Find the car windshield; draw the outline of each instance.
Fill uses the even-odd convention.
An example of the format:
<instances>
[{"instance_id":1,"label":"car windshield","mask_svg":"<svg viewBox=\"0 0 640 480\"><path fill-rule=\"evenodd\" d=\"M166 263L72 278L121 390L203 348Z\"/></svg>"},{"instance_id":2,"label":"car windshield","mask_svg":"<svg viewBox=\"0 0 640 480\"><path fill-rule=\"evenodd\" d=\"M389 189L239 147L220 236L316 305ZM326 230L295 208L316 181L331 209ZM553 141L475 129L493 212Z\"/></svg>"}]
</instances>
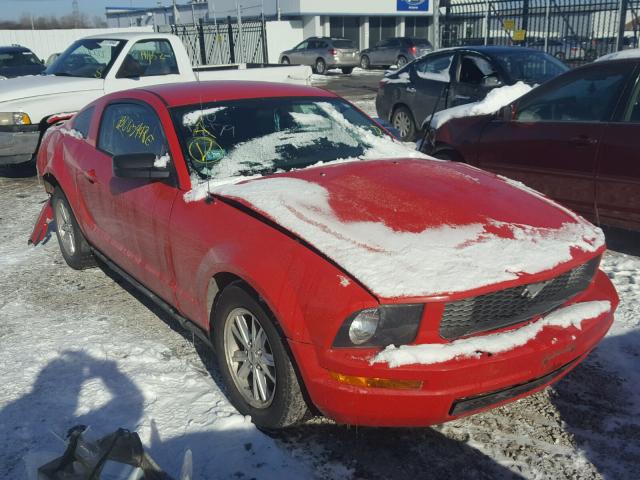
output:
<instances>
[{"instance_id":1,"label":"car windshield","mask_svg":"<svg viewBox=\"0 0 640 480\"><path fill-rule=\"evenodd\" d=\"M204 179L224 179L229 177L263 175L312 165L318 163L350 158L384 158L402 156L411 156L412 151L390 138L376 123L344 101L331 98L269 98L239 100L176 108L172 113L185 158L192 173Z\"/></svg>"},{"instance_id":2,"label":"car windshield","mask_svg":"<svg viewBox=\"0 0 640 480\"><path fill-rule=\"evenodd\" d=\"M20 67L41 65L40 61L31 51L8 51L0 52L0 68Z\"/></svg>"},{"instance_id":3,"label":"car windshield","mask_svg":"<svg viewBox=\"0 0 640 480\"><path fill-rule=\"evenodd\" d=\"M495 58L511 78L514 82L521 81L532 85L541 84L569 70L565 64L551 56L543 52L529 52L514 51L510 52L502 52L494 54Z\"/></svg>"},{"instance_id":4,"label":"car windshield","mask_svg":"<svg viewBox=\"0 0 640 480\"><path fill-rule=\"evenodd\" d=\"M333 38L332 43L335 48L342 49L351 49L355 48L354 43L350 40L343 39L339 39L339 40L334 39Z\"/></svg>"},{"instance_id":5,"label":"car windshield","mask_svg":"<svg viewBox=\"0 0 640 480\"><path fill-rule=\"evenodd\" d=\"M45 74L61 76L81 77L90 78L102 78L107 74L109 69L117 57L123 47L125 42L120 40L102 39L84 39L74 43L65 51L45 70Z\"/></svg>"}]
</instances>

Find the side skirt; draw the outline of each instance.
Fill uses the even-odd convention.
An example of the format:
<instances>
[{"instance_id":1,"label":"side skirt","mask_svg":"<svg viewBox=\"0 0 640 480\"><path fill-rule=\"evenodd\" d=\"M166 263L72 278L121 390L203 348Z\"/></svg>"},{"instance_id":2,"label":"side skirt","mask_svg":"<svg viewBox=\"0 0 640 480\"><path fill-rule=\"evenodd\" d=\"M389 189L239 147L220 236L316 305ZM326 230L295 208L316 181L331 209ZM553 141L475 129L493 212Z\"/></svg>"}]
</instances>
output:
<instances>
[{"instance_id":1,"label":"side skirt","mask_svg":"<svg viewBox=\"0 0 640 480\"><path fill-rule=\"evenodd\" d=\"M180 324L181 327L190 331L206 344L209 348L213 349L213 345L206 332L191 321L176 311L174 307L162 299L142 284L95 248L91 247L92 251L100 260L143 294Z\"/></svg>"}]
</instances>

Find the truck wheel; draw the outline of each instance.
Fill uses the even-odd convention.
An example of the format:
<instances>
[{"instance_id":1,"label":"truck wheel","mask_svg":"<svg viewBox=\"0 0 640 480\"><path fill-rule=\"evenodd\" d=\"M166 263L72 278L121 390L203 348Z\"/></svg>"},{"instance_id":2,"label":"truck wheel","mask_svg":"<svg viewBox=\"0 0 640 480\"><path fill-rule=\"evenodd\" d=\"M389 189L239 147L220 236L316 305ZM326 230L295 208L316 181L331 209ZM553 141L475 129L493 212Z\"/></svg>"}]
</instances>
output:
<instances>
[{"instance_id":1,"label":"truck wheel","mask_svg":"<svg viewBox=\"0 0 640 480\"><path fill-rule=\"evenodd\" d=\"M370 60L368 56L367 55L363 55L360 60L360 67L365 70L369 69L370 67Z\"/></svg>"},{"instance_id":2,"label":"truck wheel","mask_svg":"<svg viewBox=\"0 0 640 480\"><path fill-rule=\"evenodd\" d=\"M318 74L322 75L326 74L326 63L322 58L318 58L316 61L315 66L315 72Z\"/></svg>"},{"instance_id":3,"label":"truck wheel","mask_svg":"<svg viewBox=\"0 0 640 480\"><path fill-rule=\"evenodd\" d=\"M416 132L415 121L414 123L413 117L409 109L404 106L399 106L394 111L391 118L392 126L399 131L401 140L409 142L414 140Z\"/></svg>"},{"instance_id":4,"label":"truck wheel","mask_svg":"<svg viewBox=\"0 0 640 480\"><path fill-rule=\"evenodd\" d=\"M343 67L345 68L341 68L342 73L346 75L353 73L354 67Z\"/></svg>"},{"instance_id":5,"label":"truck wheel","mask_svg":"<svg viewBox=\"0 0 640 480\"><path fill-rule=\"evenodd\" d=\"M400 55L397 59L397 66L400 68L407 64L408 61L406 57L402 55Z\"/></svg>"},{"instance_id":6,"label":"truck wheel","mask_svg":"<svg viewBox=\"0 0 640 480\"><path fill-rule=\"evenodd\" d=\"M212 326L213 341L219 368L231 402L241 414L251 416L253 421L259 428L284 428L300 422L307 413L308 409L291 359L269 313L250 292L237 284L232 284L223 290L214 310Z\"/></svg>"},{"instance_id":7,"label":"truck wheel","mask_svg":"<svg viewBox=\"0 0 640 480\"><path fill-rule=\"evenodd\" d=\"M290 64L290 61L288 57L283 57L281 61L281 64L285 64L286 65Z\"/></svg>"},{"instance_id":8,"label":"truck wheel","mask_svg":"<svg viewBox=\"0 0 640 480\"><path fill-rule=\"evenodd\" d=\"M81 270L93 267L96 265L95 259L85 238L78 225L68 201L61 189L56 188L52 197L52 204L56 229L56 234L62 255L68 265L72 268L77 270Z\"/></svg>"}]
</instances>

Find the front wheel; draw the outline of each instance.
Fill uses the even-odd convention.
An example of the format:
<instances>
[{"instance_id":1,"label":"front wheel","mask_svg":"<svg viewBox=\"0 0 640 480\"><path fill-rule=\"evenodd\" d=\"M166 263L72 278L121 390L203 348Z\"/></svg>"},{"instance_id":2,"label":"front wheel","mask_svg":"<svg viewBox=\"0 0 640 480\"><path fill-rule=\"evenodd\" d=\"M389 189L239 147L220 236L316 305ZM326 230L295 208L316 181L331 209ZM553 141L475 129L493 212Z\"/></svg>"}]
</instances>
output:
<instances>
[{"instance_id":1,"label":"front wheel","mask_svg":"<svg viewBox=\"0 0 640 480\"><path fill-rule=\"evenodd\" d=\"M231 285L223 291L214 311L212 329L217 360L231 402L242 415L250 415L257 426L265 428L281 428L293 425L302 420L307 412L307 407L290 357L270 315L262 304L247 290L238 285Z\"/></svg>"},{"instance_id":2,"label":"front wheel","mask_svg":"<svg viewBox=\"0 0 640 480\"><path fill-rule=\"evenodd\" d=\"M394 111L391 118L391 122L393 127L399 131L401 140L409 142L414 140L416 133L416 127L411 113L407 107L399 106Z\"/></svg>"},{"instance_id":3,"label":"front wheel","mask_svg":"<svg viewBox=\"0 0 640 480\"><path fill-rule=\"evenodd\" d=\"M370 68L370 60L368 56L367 55L363 55L360 60L360 67L364 70L366 70Z\"/></svg>"},{"instance_id":4,"label":"front wheel","mask_svg":"<svg viewBox=\"0 0 640 480\"><path fill-rule=\"evenodd\" d=\"M316 62L315 67L315 71L317 74L324 75L326 72L326 63L322 58L318 58Z\"/></svg>"},{"instance_id":5,"label":"front wheel","mask_svg":"<svg viewBox=\"0 0 640 480\"><path fill-rule=\"evenodd\" d=\"M289 65L290 63L290 61L288 57L283 57L281 60L281 64Z\"/></svg>"},{"instance_id":6,"label":"front wheel","mask_svg":"<svg viewBox=\"0 0 640 480\"><path fill-rule=\"evenodd\" d=\"M408 61L406 57L402 55L400 55L397 60L397 66L400 68L407 64L408 62Z\"/></svg>"},{"instance_id":7,"label":"front wheel","mask_svg":"<svg viewBox=\"0 0 640 480\"><path fill-rule=\"evenodd\" d=\"M71 268L78 270L86 269L95 266L95 259L87 242L81 230L80 229L67 199L60 189L56 188L52 197L52 204L57 236L60 249L64 259Z\"/></svg>"}]
</instances>

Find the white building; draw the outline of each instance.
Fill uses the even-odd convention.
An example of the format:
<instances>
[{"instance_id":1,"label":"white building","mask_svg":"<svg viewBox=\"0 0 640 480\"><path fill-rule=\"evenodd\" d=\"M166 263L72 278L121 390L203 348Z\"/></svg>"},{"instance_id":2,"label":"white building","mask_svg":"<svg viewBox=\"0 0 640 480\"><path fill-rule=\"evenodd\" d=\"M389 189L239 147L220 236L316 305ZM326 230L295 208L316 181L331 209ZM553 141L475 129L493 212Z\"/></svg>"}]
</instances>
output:
<instances>
[{"instance_id":1,"label":"white building","mask_svg":"<svg viewBox=\"0 0 640 480\"><path fill-rule=\"evenodd\" d=\"M289 20L292 26L299 26L302 30L302 38L314 36L336 36L350 38L362 49L372 45L381 40L397 36L408 36L433 39L432 0L209 0L209 18L237 17L238 8L243 16L254 17L263 14L269 19Z\"/></svg>"}]
</instances>

